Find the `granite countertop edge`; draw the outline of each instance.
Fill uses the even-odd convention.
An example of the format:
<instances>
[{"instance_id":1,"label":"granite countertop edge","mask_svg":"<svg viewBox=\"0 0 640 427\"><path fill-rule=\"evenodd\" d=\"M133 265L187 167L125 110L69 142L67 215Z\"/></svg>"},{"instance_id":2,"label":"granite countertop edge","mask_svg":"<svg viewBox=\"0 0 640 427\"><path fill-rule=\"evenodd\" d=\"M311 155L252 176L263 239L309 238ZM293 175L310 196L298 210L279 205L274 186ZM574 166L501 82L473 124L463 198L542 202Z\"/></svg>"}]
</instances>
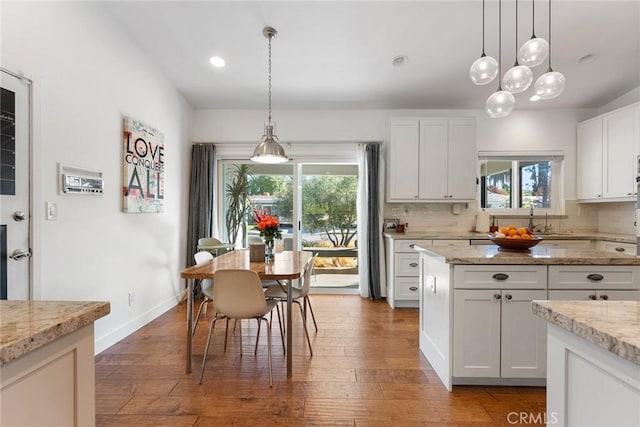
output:
<instances>
[{"instance_id":1,"label":"granite countertop edge","mask_svg":"<svg viewBox=\"0 0 640 427\"><path fill-rule=\"evenodd\" d=\"M60 316L47 322L43 322L37 329L21 335L10 341L0 344L0 365L10 362L62 337L78 330L85 326L90 324L110 313L110 302L96 301L94 302L67 302L69 310ZM5 311L0 321L0 327L5 335L5 328L12 327L11 316ZM4 305L0 307L9 310L8 304L16 305L21 303L46 305L47 301L3 301ZM65 304L65 302L57 301L50 302L58 305ZM24 322L28 319L19 319Z\"/></svg>"},{"instance_id":2,"label":"granite countertop edge","mask_svg":"<svg viewBox=\"0 0 640 427\"><path fill-rule=\"evenodd\" d=\"M487 240L489 232L484 233L472 231L450 232L446 232L424 231L425 232L414 231L402 233L390 232L383 232L383 236L395 240L431 239L464 240L476 239ZM570 233L548 234L537 234L544 239L553 240L593 240L635 244L637 241L637 237L632 235L607 233L589 232L574 232Z\"/></svg>"},{"instance_id":3,"label":"granite countertop edge","mask_svg":"<svg viewBox=\"0 0 640 427\"><path fill-rule=\"evenodd\" d=\"M584 339L589 342L610 352L630 362L640 366L640 346L629 341L622 336L614 335L586 321L579 320L565 313L546 305L550 301L537 301L533 300L531 305L531 309L534 314L550 323L555 325ZM598 301L594 302L573 302L583 304L600 305L607 304L613 307L617 306L618 301ZM635 341L640 341L640 332L636 331ZM580 305L576 303L576 308Z\"/></svg>"}]
</instances>

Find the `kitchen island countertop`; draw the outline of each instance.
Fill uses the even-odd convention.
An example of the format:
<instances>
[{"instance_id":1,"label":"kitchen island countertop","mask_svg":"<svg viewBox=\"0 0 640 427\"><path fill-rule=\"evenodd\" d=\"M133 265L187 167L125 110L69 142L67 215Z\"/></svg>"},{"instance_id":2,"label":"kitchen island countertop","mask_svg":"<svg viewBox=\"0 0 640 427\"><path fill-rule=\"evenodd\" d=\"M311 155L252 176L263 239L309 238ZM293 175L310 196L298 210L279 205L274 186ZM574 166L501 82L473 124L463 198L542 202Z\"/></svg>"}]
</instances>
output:
<instances>
[{"instance_id":1,"label":"kitchen island countertop","mask_svg":"<svg viewBox=\"0 0 640 427\"><path fill-rule=\"evenodd\" d=\"M550 246L539 245L525 251L513 251L501 250L497 245L483 245L479 246L460 247L444 246L416 246L415 250L425 252L430 255L443 258L446 263L450 264L475 265L473 264L496 265L640 265L640 257L590 249L572 248L562 248Z\"/></svg>"},{"instance_id":2,"label":"kitchen island countertop","mask_svg":"<svg viewBox=\"0 0 640 427\"><path fill-rule=\"evenodd\" d=\"M633 363L640 366L640 301L604 301L532 301L532 312L545 320Z\"/></svg>"},{"instance_id":3,"label":"kitchen island countertop","mask_svg":"<svg viewBox=\"0 0 640 427\"><path fill-rule=\"evenodd\" d=\"M74 332L110 313L110 302L74 302L52 301L21 301L5 300L0 302L0 365L7 363L66 335Z\"/></svg>"},{"instance_id":4,"label":"kitchen island countertop","mask_svg":"<svg viewBox=\"0 0 640 427\"><path fill-rule=\"evenodd\" d=\"M441 239L454 240L488 240L489 233L485 232L464 231L454 232L424 231L408 231L404 233L384 232L383 236L396 240L424 240L432 239L437 240ZM636 236L621 234L591 232L558 232L560 233L540 234L536 234L544 239L555 240L593 240L635 244L636 242Z\"/></svg>"}]
</instances>

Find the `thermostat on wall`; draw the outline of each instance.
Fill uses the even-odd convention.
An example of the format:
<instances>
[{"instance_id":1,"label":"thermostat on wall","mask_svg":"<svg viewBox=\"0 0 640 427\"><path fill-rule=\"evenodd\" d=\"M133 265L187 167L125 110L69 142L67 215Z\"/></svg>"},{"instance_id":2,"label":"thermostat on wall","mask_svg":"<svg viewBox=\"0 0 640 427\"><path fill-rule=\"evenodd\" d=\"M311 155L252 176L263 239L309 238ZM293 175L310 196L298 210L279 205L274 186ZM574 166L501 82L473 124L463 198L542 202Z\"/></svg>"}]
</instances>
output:
<instances>
[{"instance_id":1,"label":"thermostat on wall","mask_svg":"<svg viewBox=\"0 0 640 427\"><path fill-rule=\"evenodd\" d=\"M99 195L103 194L104 188L104 182L102 172L81 168L59 164L59 179L61 191L62 194L80 194Z\"/></svg>"}]
</instances>

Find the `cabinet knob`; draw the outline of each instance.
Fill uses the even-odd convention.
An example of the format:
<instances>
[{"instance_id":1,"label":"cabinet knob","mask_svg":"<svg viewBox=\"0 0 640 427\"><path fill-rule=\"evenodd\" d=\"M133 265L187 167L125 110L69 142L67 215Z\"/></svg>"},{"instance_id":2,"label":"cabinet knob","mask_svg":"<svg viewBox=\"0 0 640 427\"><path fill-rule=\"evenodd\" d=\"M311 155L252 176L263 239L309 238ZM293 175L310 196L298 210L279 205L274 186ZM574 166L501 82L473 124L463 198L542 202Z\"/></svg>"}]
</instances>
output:
<instances>
[{"instance_id":1,"label":"cabinet knob","mask_svg":"<svg viewBox=\"0 0 640 427\"><path fill-rule=\"evenodd\" d=\"M507 300L511 300L512 299L512 295L510 294L506 294L505 297Z\"/></svg>"},{"instance_id":2,"label":"cabinet knob","mask_svg":"<svg viewBox=\"0 0 640 427\"><path fill-rule=\"evenodd\" d=\"M626 194L629 196L633 196L635 194L630 192Z\"/></svg>"},{"instance_id":3,"label":"cabinet knob","mask_svg":"<svg viewBox=\"0 0 640 427\"><path fill-rule=\"evenodd\" d=\"M492 276L495 280L503 281L508 279L509 277L507 274L503 273L497 273Z\"/></svg>"},{"instance_id":4,"label":"cabinet knob","mask_svg":"<svg viewBox=\"0 0 640 427\"><path fill-rule=\"evenodd\" d=\"M411 244L410 243L409 248L413 248L411 249L415 248L415 244Z\"/></svg>"},{"instance_id":5,"label":"cabinet knob","mask_svg":"<svg viewBox=\"0 0 640 427\"><path fill-rule=\"evenodd\" d=\"M411 267L418 267L418 263L413 262L409 264Z\"/></svg>"},{"instance_id":6,"label":"cabinet knob","mask_svg":"<svg viewBox=\"0 0 640 427\"><path fill-rule=\"evenodd\" d=\"M602 295L601 294L600 299L604 300L608 300L608 295Z\"/></svg>"},{"instance_id":7,"label":"cabinet knob","mask_svg":"<svg viewBox=\"0 0 640 427\"><path fill-rule=\"evenodd\" d=\"M598 274L594 273L595 274L591 274L587 275L587 279L591 280L592 281L601 281L605 278L604 277L602 274Z\"/></svg>"},{"instance_id":8,"label":"cabinet knob","mask_svg":"<svg viewBox=\"0 0 640 427\"><path fill-rule=\"evenodd\" d=\"M594 300L598 299L597 298L595 294L592 294L588 296L590 298L588 299Z\"/></svg>"},{"instance_id":9,"label":"cabinet knob","mask_svg":"<svg viewBox=\"0 0 640 427\"><path fill-rule=\"evenodd\" d=\"M413 286L408 289L412 291L417 291L418 289L418 287Z\"/></svg>"},{"instance_id":10,"label":"cabinet knob","mask_svg":"<svg viewBox=\"0 0 640 427\"><path fill-rule=\"evenodd\" d=\"M501 299L501 295L499 294L494 294L494 298L497 300L500 300Z\"/></svg>"},{"instance_id":11,"label":"cabinet knob","mask_svg":"<svg viewBox=\"0 0 640 427\"><path fill-rule=\"evenodd\" d=\"M621 247L617 247L616 246L615 251L620 252L624 252L625 250L625 248Z\"/></svg>"}]
</instances>

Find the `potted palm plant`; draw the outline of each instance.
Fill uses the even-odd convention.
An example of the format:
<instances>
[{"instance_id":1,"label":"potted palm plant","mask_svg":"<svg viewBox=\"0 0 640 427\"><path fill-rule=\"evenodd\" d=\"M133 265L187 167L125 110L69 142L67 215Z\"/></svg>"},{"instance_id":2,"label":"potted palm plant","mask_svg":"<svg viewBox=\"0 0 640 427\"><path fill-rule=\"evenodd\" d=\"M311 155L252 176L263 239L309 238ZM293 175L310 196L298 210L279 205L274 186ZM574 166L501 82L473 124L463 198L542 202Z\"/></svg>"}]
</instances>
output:
<instances>
[{"instance_id":1,"label":"potted palm plant","mask_svg":"<svg viewBox=\"0 0 640 427\"><path fill-rule=\"evenodd\" d=\"M232 166L230 179L227 182L225 191L227 206L227 210L225 220L227 236L229 243L236 243L240 232L242 232L242 245L246 246L247 218L250 207L250 201L248 195L248 179L250 172L250 166L245 164L237 164Z\"/></svg>"}]
</instances>

